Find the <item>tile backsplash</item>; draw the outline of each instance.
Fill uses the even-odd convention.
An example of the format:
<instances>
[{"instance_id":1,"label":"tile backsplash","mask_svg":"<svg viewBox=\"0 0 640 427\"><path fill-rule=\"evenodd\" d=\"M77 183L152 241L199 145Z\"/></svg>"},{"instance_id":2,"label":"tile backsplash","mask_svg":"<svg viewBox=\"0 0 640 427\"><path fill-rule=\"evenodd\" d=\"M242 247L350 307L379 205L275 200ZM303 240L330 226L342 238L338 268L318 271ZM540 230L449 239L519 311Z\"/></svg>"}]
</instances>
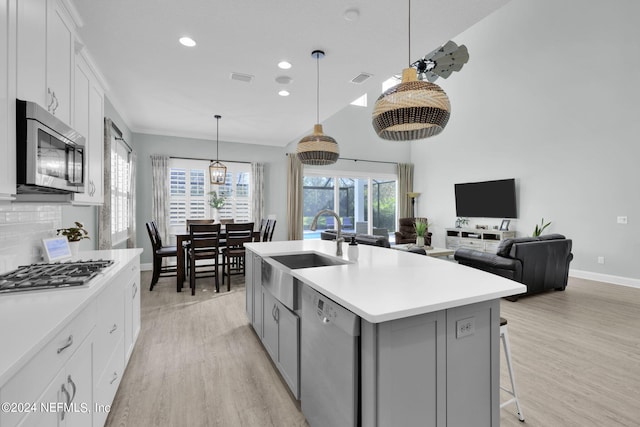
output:
<instances>
[{"instance_id":1,"label":"tile backsplash","mask_svg":"<svg viewBox=\"0 0 640 427\"><path fill-rule=\"evenodd\" d=\"M58 205L45 205L34 203L0 203L0 274L14 269L21 265L42 261L42 244L41 239L55 236L57 228L61 228L62 220L62 207Z\"/></svg>"}]
</instances>

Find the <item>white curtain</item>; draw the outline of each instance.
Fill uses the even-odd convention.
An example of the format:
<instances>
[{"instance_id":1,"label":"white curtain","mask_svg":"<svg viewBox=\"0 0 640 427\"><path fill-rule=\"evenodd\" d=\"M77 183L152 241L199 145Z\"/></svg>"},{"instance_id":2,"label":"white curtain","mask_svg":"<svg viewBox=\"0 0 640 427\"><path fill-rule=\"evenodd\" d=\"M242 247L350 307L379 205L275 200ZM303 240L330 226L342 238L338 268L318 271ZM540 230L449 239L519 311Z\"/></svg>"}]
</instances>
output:
<instances>
[{"instance_id":1,"label":"white curtain","mask_svg":"<svg viewBox=\"0 0 640 427\"><path fill-rule=\"evenodd\" d=\"M98 249L102 250L107 249L112 249L111 210L111 162L112 140L113 136L112 127L112 121L108 118L104 118L104 150L103 165L104 169L103 190L103 204L99 207L98 218Z\"/></svg>"},{"instance_id":2,"label":"white curtain","mask_svg":"<svg viewBox=\"0 0 640 427\"><path fill-rule=\"evenodd\" d=\"M134 150L129 156L129 184L130 182L129 191L127 196L128 202L128 217L129 223L127 229L128 233L127 240L127 248L133 248L137 247L136 242L136 220L135 216L136 212L136 172L137 156Z\"/></svg>"},{"instance_id":3,"label":"white curtain","mask_svg":"<svg viewBox=\"0 0 640 427\"><path fill-rule=\"evenodd\" d=\"M169 198L169 184L168 180L169 170L169 157L164 155L151 155L152 171L152 219L156 222L160 236L164 244L168 243L169 231L168 219L169 208L168 204Z\"/></svg>"},{"instance_id":4,"label":"white curtain","mask_svg":"<svg viewBox=\"0 0 640 427\"><path fill-rule=\"evenodd\" d=\"M413 191L413 179L414 165L412 164L400 163L397 165L398 183L398 208L399 218L404 218L412 216L412 211L411 200L406 194Z\"/></svg>"},{"instance_id":5,"label":"white curtain","mask_svg":"<svg viewBox=\"0 0 640 427\"><path fill-rule=\"evenodd\" d=\"M265 217L264 212L265 211L264 204L264 163L258 163L251 163L251 176L252 184L251 186L253 193L251 212L252 219L257 230L260 227L261 221Z\"/></svg>"},{"instance_id":6,"label":"white curtain","mask_svg":"<svg viewBox=\"0 0 640 427\"><path fill-rule=\"evenodd\" d=\"M287 183L287 208L288 240L302 240L303 236L303 168L302 164L295 153L289 153L288 158Z\"/></svg>"}]
</instances>

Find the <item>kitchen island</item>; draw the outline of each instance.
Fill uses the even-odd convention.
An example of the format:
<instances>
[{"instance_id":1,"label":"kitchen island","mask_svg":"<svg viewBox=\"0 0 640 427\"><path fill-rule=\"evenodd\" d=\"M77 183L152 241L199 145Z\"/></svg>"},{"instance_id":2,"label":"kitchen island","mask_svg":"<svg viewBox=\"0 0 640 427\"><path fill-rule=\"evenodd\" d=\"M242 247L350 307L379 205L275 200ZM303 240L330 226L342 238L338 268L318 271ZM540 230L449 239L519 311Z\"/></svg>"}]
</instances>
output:
<instances>
[{"instance_id":1,"label":"kitchen island","mask_svg":"<svg viewBox=\"0 0 640 427\"><path fill-rule=\"evenodd\" d=\"M305 352L300 350L311 343L299 321L310 318L303 314L304 296L311 289L357 316L359 323L355 332L354 403L355 425L377 426L404 425L462 426L499 426L499 298L523 292L524 285L445 260L360 244L358 262L349 262L344 255L340 265L295 269L287 271L295 280L293 304L278 300L272 288L263 286L265 264L273 264L273 256L311 252L335 258L336 242L315 240L247 244L247 313L254 328L295 397L302 397L302 409L312 427L314 423L305 410L305 387L309 388L310 374L305 375ZM328 372L343 364L328 357L318 362ZM322 321L329 323L333 318L323 315ZM326 407L323 411L335 413L335 408Z\"/></svg>"}]
</instances>

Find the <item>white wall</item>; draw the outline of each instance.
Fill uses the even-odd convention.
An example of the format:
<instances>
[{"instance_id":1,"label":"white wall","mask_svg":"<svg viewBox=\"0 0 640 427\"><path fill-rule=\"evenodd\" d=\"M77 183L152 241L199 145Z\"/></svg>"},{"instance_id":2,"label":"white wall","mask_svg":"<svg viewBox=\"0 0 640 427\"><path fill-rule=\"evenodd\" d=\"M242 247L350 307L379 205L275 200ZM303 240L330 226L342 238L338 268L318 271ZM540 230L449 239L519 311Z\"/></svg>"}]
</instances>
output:
<instances>
[{"instance_id":1,"label":"white wall","mask_svg":"<svg viewBox=\"0 0 640 427\"><path fill-rule=\"evenodd\" d=\"M437 81L449 95L452 103L452 116L444 133L429 140L412 142L411 159L416 164L414 189L420 193L419 213L434 223L434 245L444 246L444 227L453 227L455 219L454 183L515 177L517 181L519 218L511 226L521 235L529 235L542 217L553 222L548 231L561 233L573 239L573 269L627 278L640 279L640 264L636 261L640 250L639 146L640 122L640 28L637 24L640 3L629 0L615 0L610 2L571 0L514 0L455 39L469 48L470 59L461 72ZM479 219L476 223L498 225L499 219ZM616 216L628 216L628 225L617 225ZM598 255L605 257L605 265L596 263Z\"/></svg>"}]
</instances>

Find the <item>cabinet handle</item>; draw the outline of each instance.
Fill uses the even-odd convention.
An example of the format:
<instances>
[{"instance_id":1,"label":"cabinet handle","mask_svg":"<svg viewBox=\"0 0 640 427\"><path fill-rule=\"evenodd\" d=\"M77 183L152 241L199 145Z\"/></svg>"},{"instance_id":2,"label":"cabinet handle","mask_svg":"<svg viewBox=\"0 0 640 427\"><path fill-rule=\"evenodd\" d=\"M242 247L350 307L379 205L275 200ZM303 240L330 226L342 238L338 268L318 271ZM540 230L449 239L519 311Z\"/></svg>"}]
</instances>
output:
<instances>
[{"instance_id":1,"label":"cabinet handle","mask_svg":"<svg viewBox=\"0 0 640 427\"><path fill-rule=\"evenodd\" d=\"M66 396L66 401L67 407L69 407L71 402L71 399L69 393L66 389L64 383L61 387L61 392L65 394ZM64 407L61 413L61 420L64 420L65 414L65 409Z\"/></svg>"},{"instance_id":2,"label":"cabinet handle","mask_svg":"<svg viewBox=\"0 0 640 427\"><path fill-rule=\"evenodd\" d=\"M118 378L118 376L117 372L115 372L114 371L113 376L112 380L108 383L113 384Z\"/></svg>"},{"instance_id":3,"label":"cabinet handle","mask_svg":"<svg viewBox=\"0 0 640 427\"><path fill-rule=\"evenodd\" d=\"M114 324L109 332L111 334L117 330L117 324Z\"/></svg>"},{"instance_id":4,"label":"cabinet handle","mask_svg":"<svg viewBox=\"0 0 640 427\"><path fill-rule=\"evenodd\" d=\"M275 303L272 309L272 317L275 321L275 312L276 306Z\"/></svg>"},{"instance_id":5,"label":"cabinet handle","mask_svg":"<svg viewBox=\"0 0 640 427\"><path fill-rule=\"evenodd\" d=\"M47 89L48 94L50 97L50 101L48 105L47 106L47 111L51 112L52 111L52 107L54 103L54 96L50 88Z\"/></svg>"},{"instance_id":6,"label":"cabinet handle","mask_svg":"<svg viewBox=\"0 0 640 427\"><path fill-rule=\"evenodd\" d=\"M71 334L68 338L66 344L61 347L57 349L57 354L59 354L67 348L71 346L73 343L73 337Z\"/></svg>"},{"instance_id":7,"label":"cabinet handle","mask_svg":"<svg viewBox=\"0 0 640 427\"><path fill-rule=\"evenodd\" d=\"M133 292L132 299L135 299L136 295L137 295L138 289L137 283L134 283L133 288Z\"/></svg>"},{"instance_id":8,"label":"cabinet handle","mask_svg":"<svg viewBox=\"0 0 640 427\"><path fill-rule=\"evenodd\" d=\"M73 402L76 394L76 386L70 375L68 375L67 382L67 383L71 384L72 388L72 395L70 401L71 402Z\"/></svg>"},{"instance_id":9,"label":"cabinet handle","mask_svg":"<svg viewBox=\"0 0 640 427\"><path fill-rule=\"evenodd\" d=\"M276 315L275 320L277 322L279 322L279 308L276 307L276 312L275 310Z\"/></svg>"},{"instance_id":10,"label":"cabinet handle","mask_svg":"<svg viewBox=\"0 0 640 427\"><path fill-rule=\"evenodd\" d=\"M53 108L53 113L55 116L55 113L59 105L59 103L55 94L55 92L52 92L53 97L55 101L55 106Z\"/></svg>"}]
</instances>

